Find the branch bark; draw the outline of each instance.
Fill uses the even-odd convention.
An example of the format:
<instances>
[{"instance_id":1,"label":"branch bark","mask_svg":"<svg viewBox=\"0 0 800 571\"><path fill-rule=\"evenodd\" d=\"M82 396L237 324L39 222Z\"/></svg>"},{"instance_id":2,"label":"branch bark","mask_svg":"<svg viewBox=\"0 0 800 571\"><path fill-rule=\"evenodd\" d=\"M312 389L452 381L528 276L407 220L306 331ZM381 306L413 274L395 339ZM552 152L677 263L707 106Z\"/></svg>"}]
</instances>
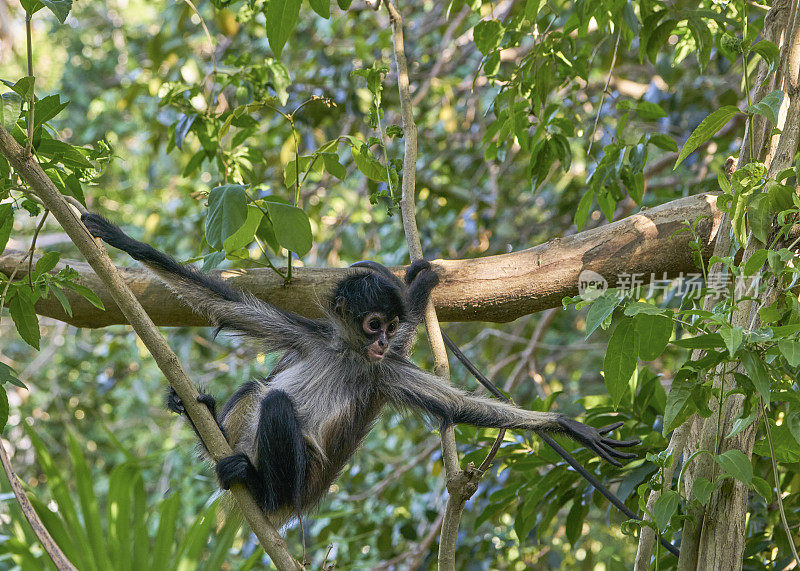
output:
<instances>
[{"instance_id":1,"label":"branch bark","mask_svg":"<svg viewBox=\"0 0 800 571\"><path fill-rule=\"evenodd\" d=\"M170 383L183 401L189 416L199 432L206 447L215 461L232 453L231 449L207 408L196 401L198 392L180 365L179 361L113 265L105 250L96 243L33 156L25 151L5 128L0 127L0 151L28 185L33 192L53 214L105 285L126 319L133 327ZM298 570L303 568L289 553L285 543L243 485L236 485L231 489L238 506L267 553L279 569Z\"/></svg>"},{"instance_id":2,"label":"branch bark","mask_svg":"<svg viewBox=\"0 0 800 571\"><path fill-rule=\"evenodd\" d=\"M646 284L654 274L658 280L698 271L691 257L689 243L692 238L688 232L679 232L687 222L702 219L696 228L707 258L712 253L721 218L714 195L697 195L670 202L610 224L513 253L466 260L435 260L441 271L441 284L432 292L438 318L442 321L475 321L508 322L525 315L560 306L563 297L578 294L578 279L582 271L591 270L605 277L612 286L618 284L617 275L640 275ZM289 287L271 269L253 269L210 272L274 305L311 317L321 315L318 302L345 273L346 269L296 268ZM100 327L128 322L99 276L84 262L63 259L54 271L69 265L81 274L80 282L98 294L105 305L105 311L96 308L81 296L66 292L74 312L70 318L54 297L40 300L36 307L38 313L81 327ZM164 326L201 326L210 324L177 300L169 290L146 270L138 268L117 268L123 279L156 324ZM0 272L9 276L24 252L6 251L0 258ZM20 268L18 276L25 277L25 268ZM395 268L396 273L401 276L402 268Z\"/></svg>"}]
</instances>

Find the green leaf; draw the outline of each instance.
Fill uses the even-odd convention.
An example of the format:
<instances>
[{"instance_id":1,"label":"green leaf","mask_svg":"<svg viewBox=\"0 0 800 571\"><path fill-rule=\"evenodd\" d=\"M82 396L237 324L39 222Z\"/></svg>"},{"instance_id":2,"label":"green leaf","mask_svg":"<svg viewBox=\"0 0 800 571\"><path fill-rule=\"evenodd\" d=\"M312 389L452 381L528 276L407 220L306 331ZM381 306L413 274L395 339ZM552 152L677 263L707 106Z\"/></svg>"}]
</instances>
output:
<instances>
[{"instance_id":1,"label":"green leaf","mask_svg":"<svg viewBox=\"0 0 800 571\"><path fill-rule=\"evenodd\" d=\"M758 418L756 413L753 413L743 418L737 418L734 422L730 432L725 438L730 438L734 436L749 426L754 421Z\"/></svg>"},{"instance_id":2,"label":"green leaf","mask_svg":"<svg viewBox=\"0 0 800 571\"><path fill-rule=\"evenodd\" d=\"M310 166L313 160L313 156L299 156L296 161L294 158L287 163L284 169L284 182L286 187L289 188L293 187L296 183L298 179L298 174L302 175ZM299 166L299 174L297 169ZM299 179L303 179L301 175Z\"/></svg>"},{"instance_id":3,"label":"green leaf","mask_svg":"<svg viewBox=\"0 0 800 571\"><path fill-rule=\"evenodd\" d=\"M641 302L634 302L625 307L624 314L627 316L632 317L640 314L653 315L663 315L664 310L651 303Z\"/></svg>"},{"instance_id":4,"label":"green leaf","mask_svg":"<svg viewBox=\"0 0 800 571\"><path fill-rule=\"evenodd\" d=\"M778 115L784 99L784 93L780 90L775 90L765 96L762 100L747 107L747 114L759 114L765 117L774 125L778 125Z\"/></svg>"},{"instance_id":5,"label":"green leaf","mask_svg":"<svg viewBox=\"0 0 800 571\"><path fill-rule=\"evenodd\" d=\"M35 77L31 76L26 76L17 81L16 83L9 85L11 89L22 97L25 101L29 101L33 93Z\"/></svg>"},{"instance_id":6,"label":"green leaf","mask_svg":"<svg viewBox=\"0 0 800 571\"><path fill-rule=\"evenodd\" d=\"M660 496L656 500L653 507L653 519L659 530L663 532L667 527L672 517L675 513L679 505L680 497L678 493L672 490L664 490Z\"/></svg>"},{"instance_id":7,"label":"green leaf","mask_svg":"<svg viewBox=\"0 0 800 571\"><path fill-rule=\"evenodd\" d=\"M175 539L177 535L177 525L178 512L181 505L180 494L174 493L159 504L159 522L152 553L151 564L150 569L165 568L171 568L167 565L172 559L173 546L176 544Z\"/></svg>"},{"instance_id":8,"label":"green leaf","mask_svg":"<svg viewBox=\"0 0 800 571\"><path fill-rule=\"evenodd\" d=\"M773 213L769 198L766 194L760 194L752 198L747 205L748 224L753 234L762 244L766 243L772 228Z\"/></svg>"},{"instance_id":9,"label":"green leaf","mask_svg":"<svg viewBox=\"0 0 800 571\"><path fill-rule=\"evenodd\" d=\"M749 377L758 391L763 400L766 407L769 408L770 398L770 377L765 365L758 353L749 350L744 352L741 357L741 361Z\"/></svg>"},{"instance_id":10,"label":"green leaf","mask_svg":"<svg viewBox=\"0 0 800 571\"><path fill-rule=\"evenodd\" d=\"M301 4L301 0L270 0L266 13L266 33L271 48L274 53L276 58L280 58L282 50L293 30L297 21Z\"/></svg>"},{"instance_id":11,"label":"green leaf","mask_svg":"<svg viewBox=\"0 0 800 571\"><path fill-rule=\"evenodd\" d=\"M0 362L0 384L7 382L13 385L27 390L25 384L16 377L16 371L12 368L4 363Z\"/></svg>"},{"instance_id":12,"label":"green leaf","mask_svg":"<svg viewBox=\"0 0 800 571\"><path fill-rule=\"evenodd\" d=\"M587 190L581 198L575 212L574 221L579 231L581 231L588 217L594 195L592 190Z\"/></svg>"},{"instance_id":13,"label":"green leaf","mask_svg":"<svg viewBox=\"0 0 800 571\"><path fill-rule=\"evenodd\" d=\"M748 485L752 482L753 472L751 460L740 450L733 449L725 452L715 457L715 460L724 471L739 480Z\"/></svg>"},{"instance_id":14,"label":"green leaf","mask_svg":"<svg viewBox=\"0 0 800 571\"><path fill-rule=\"evenodd\" d=\"M247 206L247 218L241 227L235 232L224 240L223 245L223 249L227 252L234 252L248 245L254 240L254 236L264 215L262 211L256 206L251 204Z\"/></svg>"},{"instance_id":15,"label":"green leaf","mask_svg":"<svg viewBox=\"0 0 800 571\"><path fill-rule=\"evenodd\" d=\"M712 493L716 487L716 485L703 477L697 477L692 486L692 494L702 505L706 505Z\"/></svg>"},{"instance_id":16,"label":"green leaf","mask_svg":"<svg viewBox=\"0 0 800 571\"><path fill-rule=\"evenodd\" d=\"M704 71L710 60L711 53L711 49L713 45L713 37L708 24L704 19L696 15L689 15L687 22L688 26L692 32L697 48L697 57L701 71Z\"/></svg>"},{"instance_id":17,"label":"green leaf","mask_svg":"<svg viewBox=\"0 0 800 571\"><path fill-rule=\"evenodd\" d=\"M341 10L347 10L351 4L353 0L337 0L337 4Z\"/></svg>"},{"instance_id":18,"label":"green leaf","mask_svg":"<svg viewBox=\"0 0 800 571\"><path fill-rule=\"evenodd\" d=\"M276 202L266 202L276 239L280 245L302 257L310 251L313 242L309 218L303 210L297 207Z\"/></svg>"},{"instance_id":19,"label":"green leaf","mask_svg":"<svg viewBox=\"0 0 800 571\"><path fill-rule=\"evenodd\" d=\"M22 113L22 106L23 100L17 93L4 93L0 95L0 125L8 131L12 130Z\"/></svg>"},{"instance_id":20,"label":"green leaf","mask_svg":"<svg viewBox=\"0 0 800 571\"><path fill-rule=\"evenodd\" d=\"M223 185L210 190L208 201L208 209L205 228L206 240L211 247L217 250L223 250L225 240L241 228L247 219L247 198L244 185Z\"/></svg>"},{"instance_id":21,"label":"green leaf","mask_svg":"<svg viewBox=\"0 0 800 571\"><path fill-rule=\"evenodd\" d=\"M24 341L39 351L40 345L40 333L37 315L34 308L34 304L31 298L30 290L25 287L19 287L9 303L9 310L13 321L18 332Z\"/></svg>"},{"instance_id":22,"label":"green leaf","mask_svg":"<svg viewBox=\"0 0 800 571\"><path fill-rule=\"evenodd\" d=\"M687 140L680 152L673 169L674 169L692 152L712 137L740 111L736 106L730 105L726 105L715 111L704 119L693 132Z\"/></svg>"},{"instance_id":23,"label":"green leaf","mask_svg":"<svg viewBox=\"0 0 800 571\"><path fill-rule=\"evenodd\" d=\"M697 380L694 377L690 378L683 376L676 375L667 397L664 415L664 425L661 433L666 436L688 418L691 414L697 410L697 402L692 398L692 393Z\"/></svg>"},{"instance_id":24,"label":"green leaf","mask_svg":"<svg viewBox=\"0 0 800 571\"><path fill-rule=\"evenodd\" d=\"M672 344L680 347L694 349L711 349L725 346L724 342L720 334L716 333L711 334L705 334L694 337L679 339L672 341Z\"/></svg>"},{"instance_id":25,"label":"green leaf","mask_svg":"<svg viewBox=\"0 0 800 571\"><path fill-rule=\"evenodd\" d=\"M668 343L673 330L672 320L662 315L648 315L643 313L636 316L635 321L637 333L639 341L639 358L645 361L650 361L655 359L662 354Z\"/></svg>"},{"instance_id":26,"label":"green leaf","mask_svg":"<svg viewBox=\"0 0 800 571\"><path fill-rule=\"evenodd\" d=\"M100 517L97 496L93 488L93 480L91 472L81 447L71 431L67 431L68 448L73 468L71 478L77 488L85 529L88 536L90 549L100 569L111 569L106 542Z\"/></svg>"},{"instance_id":27,"label":"green leaf","mask_svg":"<svg viewBox=\"0 0 800 571\"><path fill-rule=\"evenodd\" d=\"M780 62L780 51L777 45L770 41L766 40L762 40L751 46L750 51L759 54L768 64L768 69L766 74L766 78L769 79L774 70L775 70Z\"/></svg>"},{"instance_id":28,"label":"green leaf","mask_svg":"<svg viewBox=\"0 0 800 571\"><path fill-rule=\"evenodd\" d=\"M667 41L678 22L673 19L668 19L660 24L653 30L648 39L646 45L646 53L651 62L655 65L657 61L657 55L660 49L665 46ZM645 21L645 27L647 27L647 21Z\"/></svg>"},{"instance_id":29,"label":"green leaf","mask_svg":"<svg viewBox=\"0 0 800 571\"><path fill-rule=\"evenodd\" d=\"M29 14L34 14L45 6L38 0L20 0L20 3L25 11Z\"/></svg>"},{"instance_id":30,"label":"green leaf","mask_svg":"<svg viewBox=\"0 0 800 571\"><path fill-rule=\"evenodd\" d=\"M769 483L760 477L754 476L752 480L751 484L754 490L760 495L768 502L772 502L774 497L772 492L772 488Z\"/></svg>"},{"instance_id":31,"label":"green leaf","mask_svg":"<svg viewBox=\"0 0 800 571\"><path fill-rule=\"evenodd\" d=\"M751 255L745 264L744 269L744 274L749 276L758 272L767 260L769 251L765 249L759 249Z\"/></svg>"},{"instance_id":32,"label":"green leaf","mask_svg":"<svg viewBox=\"0 0 800 571\"><path fill-rule=\"evenodd\" d=\"M330 0L308 0L312 8L317 14L326 19L330 19Z\"/></svg>"},{"instance_id":33,"label":"green leaf","mask_svg":"<svg viewBox=\"0 0 800 571\"><path fill-rule=\"evenodd\" d=\"M347 172L344 166L339 161L339 156L335 153L322 153L321 156L322 157L325 169L331 174L340 180L344 180L346 178Z\"/></svg>"},{"instance_id":34,"label":"green leaf","mask_svg":"<svg viewBox=\"0 0 800 571\"><path fill-rule=\"evenodd\" d=\"M41 155L48 157L61 162L67 166L82 168L92 168L94 166L78 148L56 139L48 138L43 137L37 147L37 152Z\"/></svg>"},{"instance_id":35,"label":"green leaf","mask_svg":"<svg viewBox=\"0 0 800 571\"><path fill-rule=\"evenodd\" d=\"M587 313L586 324L586 332L585 339L588 339L591 335L605 320L614 310L620 304L621 300L615 293L608 290L595 300Z\"/></svg>"},{"instance_id":36,"label":"green leaf","mask_svg":"<svg viewBox=\"0 0 800 571\"><path fill-rule=\"evenodd\" d=\"M70 12L72 5L72 0L38 0L53 12L62 25L64 23Z\"/></svg>"},{"instance_id":37,"label":"green leaf","mask_svg":"<svg viewBox=\"0 0 800 571\"><path fill-rule=\"evenodd\" d=\"M0 434L6 426L8 420L9 410L9 405L7 395L4 387L0 384Z\"/></svg>"},{"instance_id":38,"label":"green leaf","mask_svg":"<svg viewBox=\"0 0 800 571\"><path fill-rule=\"evenodd\" d=\"M60 303L67 315L71 317L73 316L71 305L68 299L61 288L57 284L52 284L50 290L50 291L56 298Z\"/></svg>"},{"instance_id":39,"label":"green leaf","mask_svg":"<svg viewBox=\"0 0 800 571\"><path fill-rule=\"evenodd\" d=\"M648 142L663 150L671 152L678 152L678 147L673 138L666 134L660 133L653 133L648 135Z\"/></svg>"},{"instance_id":40,"label":"green leaf","mask_svg":"<svg viewBox=\"0 0 800 571\"><path fill-rule=\"evenodd\" d=\"M636 113L644 119L647 120L656 120L667 116L667 114L660 105L643 100L636 103L635 108Z\"/></svg>"},{"instance_id":41,"label":"green leaf","mask_svg":"<svg viewBox=\"0 0 800 571\"><path fill-rule=\"evenodd\" d=\"M793 340L787 340L780 340L777 344L779 350L791 367L797 367L800 363L800 342Z\"/></svg>"},{"instance_id":42,"label":"green leaf","mask_svg":"<svg viewBox=\"0 0 800 571\"><path fill-rule=\"evenodd\" d=\"M4 203L0 205L0 254L4 251L11 233L13 225L13 211L11 203Z\"/></svg>"},{"instance_id":43,"label":"green leaf","mask_svg":"<svg viewBox=\"0 0 800 571\"><path fill-rule=\"evenodd\" d=\"M496 20L484 20L479 22L473 29L473 36L476 46L481 53L485 56L495 50L499 45L503 37L505 30L501 23Z\"/></svg>"},{"instance_id":44,"label":"green leaf","mask_svg":"<svg viewBox=\"0 0 800 571\"><path fill-rule=\"evenodd\" d=\"M743 330L741 326L733 327L725 323L720 329L719 332L731 357L733 357L736 352L740 347L743 340Z\"/></svg>"},{"instance_id":45,"label":"green leaf","mask_svg":"<svg viewBox=\"0 0 800 571\"><path fill-rule=\"evenodd\" d=\"M387 170L374 156L365 143L355 144L350 148L358 170L371 180L378 182L387 182Z\"/></svg>"},{"instance_id":46,"label":"green leaf","mask_svg":"<svg viewBox=\"0 0 800 571\"><path fill-rule=\"evenodd\" d=\"M35 280L44 274L52 270L58 263L61 254L57 252L46 252L36 263L31 277Z\"/></svg>"},{"instance_id":47,"label":"green leaf","mask_svg":"<svg viewBox=\"0 0 800 571\"><path fill-rule=\"evenodd\" d=\"M614 404L618 406L629 390L629 381L635 370L638 361L639 347L639 338L634 320L626 317L616 327L609 341L603 365L606 388Z\"/></svg>"},{"instance_id":48,"label":"green leaf","mask_svg":"<svg viewBox=\"0 0 800 571\"><path fill-rule=\"evenodd\" d=\"M93 305L99 309L104 310L105 308L103 303L97 294L87 287L73 282L64 282L63 286L74 291L88 300Z\"/></svg>"},{"instance_id":49,"label":"green leaf","mask_svg":"<svg viewBox=\"0 0 800 571\"><path fill-rule=\"evenodd\" d=\"M535 21L539 11L541 0L526 0L525 11L525 18L532 22Z\"/></svg>"}]
</instances>

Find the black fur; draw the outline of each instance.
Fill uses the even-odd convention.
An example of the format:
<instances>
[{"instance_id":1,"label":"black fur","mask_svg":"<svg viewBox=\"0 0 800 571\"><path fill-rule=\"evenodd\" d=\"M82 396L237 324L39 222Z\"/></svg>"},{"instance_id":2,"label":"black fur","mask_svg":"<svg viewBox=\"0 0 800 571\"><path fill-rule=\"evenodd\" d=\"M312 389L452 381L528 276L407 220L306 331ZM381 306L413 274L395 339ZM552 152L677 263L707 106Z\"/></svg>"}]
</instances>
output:
<instances>
[{"instance_id":1,"label":"black fur","mask_svg":"<svg viewBox=\"0 0 800 571\"><path fill-rule=\"evenodd\" d=\"M291 400L285 392L280 390L271 390L261 402L257 432L257 468L260 478L266 485L266 491L263 507L268 512L287 506L293 506L299 511L301 507L301 495L304 488L307 464L305 440Z\"/></svg>"},{"instance_id":2,"label":"black fur","mask_svg":"<svg viewBox=\"0 0 800 571\"><path fill-rule=\"evenodd\" d=\"M190 280L207 289L226 300L236 302L243 301L243 294L220 280L212 278L193 267L181 264L171 257L155 249L147 244L136 240L128 236L118 227L97 214L84 212L80 218L92 236L102 239L106 243L127 253L134 259L143 263L149 264L162 271L170 273L180 278Z\"/></svg>"},{"instance_id":3,"label":"black fur","mask_svg":"<svg viewBox=\"0 0 800 571\"><path fill-rule=\"evenodd\" d=\"M579 441L610 462L634 456L614 449L635 445L636 441L617 441L605 436L621 423L596 429L555 413L527 411L509 404L466 393L436 376L417 368L407 358L414 332L423 315L431 291L440 279L428 261L417 261L409 267L403 281L376 262L360 262L336 287L329 301L329 310L356 323L346 328L327 319L312 320L278 308L239 291L123 234L122 230L97 215L85 214L82 219L91 233L146 264L186 302L213 322L258 340L261 351L283 353L269 379L244 383L227 402L218 420L236 453L219 461L216 470L223 489L239 481L246 485L265 512L285 517L286 507L299 511L314 508L356 450L383 406L388 403L429 413L446 425L463 422L486 427L530 429L539 432L562 432ZM398 317L400 322L382 359L368 363L363 318L371 312L382 313L385 323ZM171 391L167 407L176 412L185 413L183 403ZM215 400L206 394L198 397L215 413Z\"/></svg>"},{"instance_id":4,"label":"black fur","mask_svg":"<svg viewBox=\"0 0 800 571\"><path fill-rule=\"evenodd\" d=\"M301 507L301 495L304 488L307 464L305 442L292 402L284 391L272 390L261 400L257 432L257 458L255 467L246 454L239 452L222 459L217 463L216 470L222 489L229 489L233 483L243 483L263 510L269 513L290 506L299 511Z\"/></svg>"},{"instance_id":5,"label":"black fur","mask_svg":"<svg viewBox=\"0 0 800 571\"><path fill-rule=\"evenodd\" d=\"M406 314L401 290L397 285L383 276L373 272L358 271L347 276L338 283L330 299L330 307L335 310L341 307L347 317L360 324L361 320L369 313L379 308L388 321L398 316L401 321L405 320Z\"/></svg>"}]
</instances>

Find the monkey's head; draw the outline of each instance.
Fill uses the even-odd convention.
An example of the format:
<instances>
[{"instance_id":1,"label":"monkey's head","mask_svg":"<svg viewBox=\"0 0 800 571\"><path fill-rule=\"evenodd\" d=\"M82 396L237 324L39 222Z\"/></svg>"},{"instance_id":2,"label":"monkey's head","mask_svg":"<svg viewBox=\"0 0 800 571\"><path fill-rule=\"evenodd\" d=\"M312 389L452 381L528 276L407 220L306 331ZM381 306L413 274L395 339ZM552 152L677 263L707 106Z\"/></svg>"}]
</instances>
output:
<instances>
[{"instance_id":1,"label":"monkey's head","mask_svg":"<svg viewBox=\"0 0 800 571\"><path fill-rule=\"evenodd\" d=\"M334 314L340 318L352 334L348 336L353 342L354 348L364 351L364 356L374 363L382 360L400 324L406 318L402 291L397 284L374 272L358 271L347 276L338 283L331 297L330 308Z\"/></svg>"}]
</instances>

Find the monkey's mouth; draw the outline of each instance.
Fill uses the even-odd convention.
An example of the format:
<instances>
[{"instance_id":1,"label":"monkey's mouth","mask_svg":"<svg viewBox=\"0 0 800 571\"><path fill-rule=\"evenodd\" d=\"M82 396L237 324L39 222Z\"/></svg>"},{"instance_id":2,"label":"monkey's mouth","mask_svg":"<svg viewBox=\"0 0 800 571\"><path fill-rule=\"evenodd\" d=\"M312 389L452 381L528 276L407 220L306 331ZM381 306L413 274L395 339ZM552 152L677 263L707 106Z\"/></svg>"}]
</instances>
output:
<instances>
[{"instance_id":1,"label":"monkey's mouth","mask_svg":"<svg viewBox=\"0 0 800 571\"><path fill-rule=\"evenodd\" d=\"M367 355L370 362L376 363L381 361L384 357L384 349L376 347L375 345L369 345L367 348Z\"/></svg>"}]
</instances>

